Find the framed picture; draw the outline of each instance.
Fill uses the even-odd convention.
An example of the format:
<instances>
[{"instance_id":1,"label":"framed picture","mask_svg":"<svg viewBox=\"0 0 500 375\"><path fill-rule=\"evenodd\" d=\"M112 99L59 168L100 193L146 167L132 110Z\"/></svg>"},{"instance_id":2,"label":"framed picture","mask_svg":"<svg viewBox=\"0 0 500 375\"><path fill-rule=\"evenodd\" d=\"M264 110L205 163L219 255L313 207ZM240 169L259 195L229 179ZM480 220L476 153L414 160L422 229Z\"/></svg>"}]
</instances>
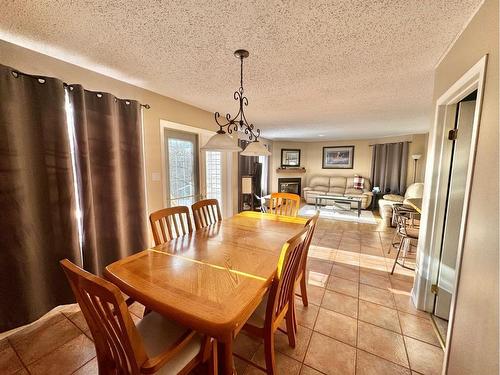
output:
<instances>
[{"instance_id":1,"label":"framed picture","mask_svg":"<svg viewBox=\"0 0 500 375\"><path fill-rule=\"evenodd\" d=\"M299 149L281 149L281 166L282 168L287 167L299 167L300 165L300 158L301 150Z\"/></svg>"},{"instance_id":2,"label":"framed picture","mask_svg":"<svg viewBox=\"0 0 500 375\"><path fill-rule=\"evenodd\" d=\"M322 169L353 169L354 146L333 146L331 147L323 147L323 152Z\"/></svg>"}]
</instances>

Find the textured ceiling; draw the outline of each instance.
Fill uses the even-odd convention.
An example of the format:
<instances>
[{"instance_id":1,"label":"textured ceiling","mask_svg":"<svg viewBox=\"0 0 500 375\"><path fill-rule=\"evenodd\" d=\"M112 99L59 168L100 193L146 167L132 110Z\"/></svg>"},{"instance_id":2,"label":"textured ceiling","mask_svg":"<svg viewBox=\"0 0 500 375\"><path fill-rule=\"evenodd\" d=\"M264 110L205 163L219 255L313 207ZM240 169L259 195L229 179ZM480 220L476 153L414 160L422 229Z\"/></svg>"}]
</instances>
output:
<instances>
[{"instance_id":1,"label":"textured ceiling","mask_svg":"<svg viewBox=\"0 0 500 375\"><path fill-rule=\"evenodd\" d=\"M262 129L264 136L273 139L340 139L377 137L426 131L430 127L433 74L434 66L480 4L482 0L453 0L279 1L268 0L240 1L144 1L128 0L88 1L12 0L2 2L0 17L0 38L29 47L64 60L117 78L211 111L233 112L237 109L231 93L239 86L239 64L232 54L235 49L246 48L251 52L245 67L245 89L250 103L247 109L247 119Z\"/></svg>"}]
</instances>

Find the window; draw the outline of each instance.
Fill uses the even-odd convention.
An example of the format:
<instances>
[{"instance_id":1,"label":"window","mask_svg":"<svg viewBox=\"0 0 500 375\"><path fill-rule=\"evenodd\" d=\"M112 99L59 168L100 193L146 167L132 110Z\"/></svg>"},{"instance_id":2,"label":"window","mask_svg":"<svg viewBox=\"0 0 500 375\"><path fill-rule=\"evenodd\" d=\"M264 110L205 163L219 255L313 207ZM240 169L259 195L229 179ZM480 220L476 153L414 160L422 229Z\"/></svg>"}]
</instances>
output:
<instances>
[{"instance_id":1,"label":"window","mask_svg":"<svg viewBox=\"0 0 500 375\"><path fill-rule=\"evenodd\" d=\"M173 138L168 138L168 156L169 182L170 198L172 206L179 205L190 205L195 201L196 187L196 179L194 142L188 140Z\"/></svg>"},{"instance_id":2,"label":"window","mask_svg":"<svg viewBox=\"0 0 500 375\"><path fill-rule=\"evenodd\" d=\"M207 198L216 199L222 204L222 176L221 172L222 168L221 161L221 152L217 151L206 151L206 188Z\"/></svg>"}]
</instances>

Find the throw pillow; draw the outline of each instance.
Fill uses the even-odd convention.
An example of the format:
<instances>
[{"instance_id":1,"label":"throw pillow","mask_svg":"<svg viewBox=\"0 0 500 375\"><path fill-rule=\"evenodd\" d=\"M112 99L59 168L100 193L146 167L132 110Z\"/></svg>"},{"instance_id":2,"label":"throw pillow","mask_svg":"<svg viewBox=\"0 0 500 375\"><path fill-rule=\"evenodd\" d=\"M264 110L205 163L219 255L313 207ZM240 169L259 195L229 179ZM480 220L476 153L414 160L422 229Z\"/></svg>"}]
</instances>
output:
<instances>
[{"instance_id":1,"label":"throw pillow","mask_svg":"<svg viewBox=\"0 0 500 375\"><path fill-rule=\"evenodd\" d=\"M353 180L353 185L354 189L357 189L362 190L364 185L364 178L356 175Z\"/></svg>"}]
</instances>

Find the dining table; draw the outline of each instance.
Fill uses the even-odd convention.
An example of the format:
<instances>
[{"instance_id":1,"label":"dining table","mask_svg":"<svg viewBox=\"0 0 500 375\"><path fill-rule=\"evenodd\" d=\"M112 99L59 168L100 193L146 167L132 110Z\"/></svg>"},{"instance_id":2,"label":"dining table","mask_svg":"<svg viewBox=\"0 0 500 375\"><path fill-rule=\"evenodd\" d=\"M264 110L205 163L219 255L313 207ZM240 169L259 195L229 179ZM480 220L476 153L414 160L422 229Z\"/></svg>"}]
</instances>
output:
<instances>
[{"instance_id":1,"label":"dining table","mask_svg":"<svg viewBox=\"0 0 500 375\"><path fill-rule=\"evenodd\" d=\"M229 218L225 218L217 223L169 241L161 245L144 250L117 261L107 266L104 273L105 277L116 285L125 293L148 308L200 333L208 335L216 339L218 343L221 372L225 374L235 374L233 359L233 340L262 300L275 275L281 250L285 242L300 231L306 222L304 218L292 217L249 211L245 211Z\"/></svg>"}]
</instances>

